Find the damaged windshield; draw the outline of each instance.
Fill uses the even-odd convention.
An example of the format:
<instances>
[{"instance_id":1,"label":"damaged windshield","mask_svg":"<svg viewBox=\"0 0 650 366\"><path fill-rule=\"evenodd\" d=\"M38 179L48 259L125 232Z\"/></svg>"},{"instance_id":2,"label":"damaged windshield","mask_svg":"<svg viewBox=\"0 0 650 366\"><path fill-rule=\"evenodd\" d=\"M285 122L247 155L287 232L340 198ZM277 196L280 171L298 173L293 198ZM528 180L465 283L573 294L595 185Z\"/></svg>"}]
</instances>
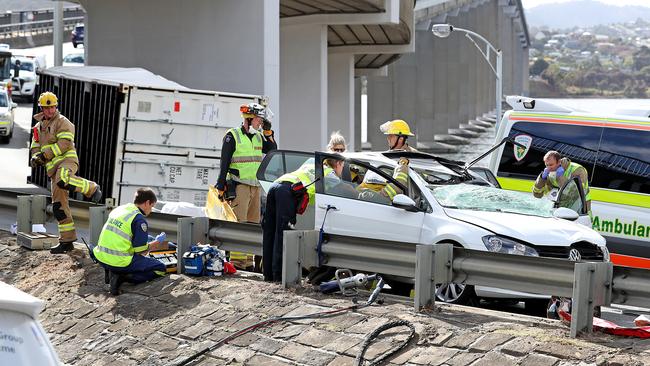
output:
<instances>
[{"instance_id":1,"label":"damaged windshield","mask_svg":"<svg viewBox=\"0 0 650 366\"><path fill-rule=\"evenodd\" d=\"M436 200L445 208L451 208L497 212L504 212L546 217L553 217L553 204L550 200L544 199L537 199L526 193L468 184L453 185L434 187L431 190Z\"/></svg>"}]
</instances>

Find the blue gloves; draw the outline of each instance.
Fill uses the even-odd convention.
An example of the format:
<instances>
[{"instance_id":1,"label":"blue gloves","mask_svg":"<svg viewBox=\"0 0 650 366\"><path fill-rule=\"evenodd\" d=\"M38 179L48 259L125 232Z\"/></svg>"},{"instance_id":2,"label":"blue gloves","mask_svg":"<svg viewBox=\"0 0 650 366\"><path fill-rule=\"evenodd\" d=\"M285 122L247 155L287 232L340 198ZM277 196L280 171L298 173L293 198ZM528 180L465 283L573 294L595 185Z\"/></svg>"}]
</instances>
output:
<instances>
[{"instance_id":1,"label":"blue gloves","mask_svg":"<svg viewBox=\"0 0 650 366\"><path fill-rule=\"evenodd\" d=\"M166 239L166 234L165 232L161 232L160 234L155 237L155 241L159 242L160 243L164 242Z\"/></svg>"},{"instance_id":2,"label":"blue gloves","mask_svg":"<svg viewBox=\"0 0 650 366\"><path fill-rule=\"evenodd\" d=\"M548 180L548 176L550 172L548 168L545 168L541 175L542 179L546 180L547 178Z\"/></svg>"},{"instance_id":3,"label":"blue gloves","mask_svg":"<svg viewBox=\"0 0 650 366\"><path fill-rule=\"evenodd\" d=\"M564 168L560 165L556 170L556 177L564 176L563 175L565 171Z\"/></svg>"}]
</instances>

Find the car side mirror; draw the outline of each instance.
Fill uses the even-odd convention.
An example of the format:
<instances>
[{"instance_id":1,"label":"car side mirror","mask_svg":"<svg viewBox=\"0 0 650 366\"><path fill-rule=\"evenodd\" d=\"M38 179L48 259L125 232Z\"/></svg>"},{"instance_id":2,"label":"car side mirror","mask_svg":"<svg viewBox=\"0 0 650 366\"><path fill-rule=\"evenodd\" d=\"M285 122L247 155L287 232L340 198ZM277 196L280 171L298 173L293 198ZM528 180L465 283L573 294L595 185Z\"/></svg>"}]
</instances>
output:
<instances>
[{"instance_id":1,"label":"car side mirror","mask_svg":"<svg viewBox=\"0 0 650 366\"><path fill-rule=\"evenodd\" d=\"M11 108L14 109L18 107L18 104L14 102L11 103Z\"/></svg>"},{"instance_id":2,"label":"car side mirror","mask_svg":"<svg viewBox=\"0 0 650 366\"><path fill-rule=\"evenodd\" d=\"M554 216L561 219L565 219L570 221L574 221L578 219L579 218L579 214L575 211L571 209L565 207L562 207L555 209L553 213Z\"/></svg>"},{"instance_id":3,"label":"car side mirror","mask_svg":"<svg viewBox=\"0 0 650 366\"><path fill-rule=\"evenodd\" d=\"M403 209L407 211L414 212L418 211L418 209L413 199L403 194L398 194L393 198L392 203L393 206Z\"/></svg>"}]
</instances>

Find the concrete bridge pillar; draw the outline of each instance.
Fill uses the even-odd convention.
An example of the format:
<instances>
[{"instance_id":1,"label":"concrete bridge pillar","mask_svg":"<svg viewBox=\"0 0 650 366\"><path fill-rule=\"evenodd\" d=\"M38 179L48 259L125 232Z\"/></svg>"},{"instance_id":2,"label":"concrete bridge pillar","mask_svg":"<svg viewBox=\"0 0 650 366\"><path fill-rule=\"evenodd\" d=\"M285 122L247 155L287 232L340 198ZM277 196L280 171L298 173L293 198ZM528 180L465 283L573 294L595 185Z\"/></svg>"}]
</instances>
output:
<instances>
[{"instance_id":1,"label":"concrete bridge pillar","mask_svg":"<svg viewBox=\"0 0 650 366\"><path fill-rule=\"evenodd\" d=\"M479 70L483 71L486 62L478 50L469 40L465 40L465 43L469 43L471 55L468 59L469 66L467 72L468 82L467 105L468 110L466 118L460 122L463 124L467 124L469 120L476 118L478 106L478 95L479 91L478 86L478 74ZM470 6L467 15L467 25L469 29L482 35L478 24L477 9L476 4ZM479 39L478 43L481 48L483 48L482 42Z\"/></svg>"},{"instance_id":2,"label":"concrete bridge pillar","mask_svg":"<svg viewBox=\"0 0 650 366\"><path fill-rule=\"evenodd\" d=\"M346 138L348 143L348 149L351 151L362 151L362 111L361 107L362 103L362 77L355 77L354 80L354 137L349 139Z\"/></svg>"},{"instance_id":3,"label":"concrete bridge pillar","mask_svg":"<svg viewBox=\"0 0 650 366\"><path fill-rule=\"evenodd\" d=\"M417 110L417 97L418 72L416 68L416 53L408 53L402 55L400 59L392 65L391 69L393 85L394 107L392 117L385 120L394 119L401 119L406 121L409 125L413 132L417 134L418 129ZM416 46L417 44L417 34L416 36Z\"/></svg>"},{"instance_id":4,"label":"concrete bridge pillar","mask_svg":"<svg viewBox=\"0 0 650 366\"><path fill-rule=\"evenodd\" d=\"M442 129L438 128L434 117L435 113L436 84L435 73L436 69L445 67L445 65L435 62L440 58L436 53L436 41L434 36L429 29L429 23L422 24L420 29L416 31L416 63L417 75L416 82L417 86L416 95L416 109L417 115L416 122L417 130L415 131L417 138L417 142L426 146L434 142L434 136L438 133L447 133Z\"/></svg>"},{"instance_id":5,"label":"concrete bridge pillar","mask_svg":"<svg viewBox=\"0 0 650 366\"><path fill-rule=\"evenodd\" d=\"M474 45L465 37L465 33L457 32L452 32L453 39L449 39L453 44L457 44L459 49L458 57L456 61L459 65L456 76L456 80L459 90L457 103L459 112L458 117L455 121L451 121L450 129L458 129L460 123L467 123L470 117L470 110L469 95L471 91L470 82L470 69L473 65L472 59L478 56ZM454 24L461 28L468 29L472 29L472 25L469 20L469 6L465 6L461 10L458 15Z\"/></svg>"},{"instance_id":6,"label":"concrete bridge pillar","mask_svg":"<svg viewBox=\"0 0 650 366\"><path fill-rule=\"evenodd\" d=\"M327 70L328 66L327 43L327 26L318 24L314 25L284 25L280 27L280 53L282 62L280 66L280 107L283 111L282 119L278 122L282 128L282 136L279 142L283 148L310 151L323 149L326 145L329 134L327 109L328 103L328 95L327 91L328 83Z\"/></svg>"},{"instance_id":7,"label":"concrete bridge pillar","mask_svg":"<svg viewBox=\"0 0 650 366\"><path fill-rule=\"evenodd\" d=\"M355 104L354 83L354 55L345 53L328 54L328 87L327 91L328 105L328 114L327 118L328 128L325 138L329 140L329 135L336 130L340 131L345 138L350 150L354 150L356 138L354 108Z\"/></svg>"},{"instance_id":8,"label":"concrete bridge pillar","mask_svg":"<svg viewBox=\"0 0 650 366\"><path fill-rule=\"evenodd\" d=\"M387 146L386 137L380 132L379 127L381 124L393 118L393 104L394 102L393 83L392 79L393 75L392 69L394 65L388 65L388 76L369 76L367 79L367 140L371 145L373 150L386 150Z\"/></svg>"}]
</instances>

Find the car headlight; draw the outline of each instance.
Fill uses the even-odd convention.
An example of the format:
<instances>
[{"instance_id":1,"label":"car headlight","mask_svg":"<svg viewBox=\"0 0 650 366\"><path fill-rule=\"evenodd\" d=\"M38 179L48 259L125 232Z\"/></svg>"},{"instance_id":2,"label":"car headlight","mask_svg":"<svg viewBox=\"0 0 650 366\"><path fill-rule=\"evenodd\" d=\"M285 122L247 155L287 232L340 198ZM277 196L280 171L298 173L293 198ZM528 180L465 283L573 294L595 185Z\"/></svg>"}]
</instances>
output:
<instances>
[{"instance_id":1,"label":"car headlight","mask_svg":"<svg viewBox=\"0 0 650 366\"><path fill-rule=\"evenodd\" d=\"M540 256L535 249L523 244L513 240L506 238L494 235L489 235L482 238L482 239L488 251L502 253L519 255L532 256Z\"/></svg>"},{"instance_id":2,"label":"car headlight","mask_svg":"<svg viewBox=\"0 0 650 366\"><path fill-rule=\"evenodd\" d=\"M7 120L9 120L11 117L11 113L6 113L4 114L0 114L0 119Z\"/></svg>"}]
</instances>

